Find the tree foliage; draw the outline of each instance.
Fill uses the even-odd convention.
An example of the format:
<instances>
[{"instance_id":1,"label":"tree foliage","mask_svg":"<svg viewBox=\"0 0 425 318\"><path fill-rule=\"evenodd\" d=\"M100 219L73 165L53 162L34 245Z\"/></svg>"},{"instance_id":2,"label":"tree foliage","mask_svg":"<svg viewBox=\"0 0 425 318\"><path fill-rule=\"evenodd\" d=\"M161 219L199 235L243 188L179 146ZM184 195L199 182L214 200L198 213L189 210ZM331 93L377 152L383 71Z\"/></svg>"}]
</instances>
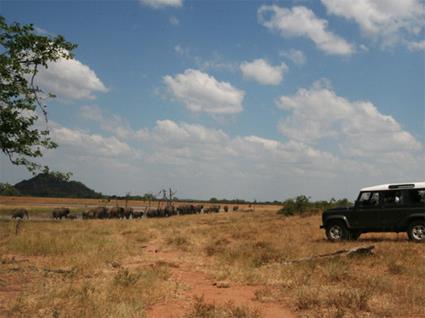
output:
<instances>
[{"instance_id":1,"label":"tree foliage","mask_svg":"<svg viewBox=\"0 0 425 318\"><path fill-rule=\"evenodd\" d=\"M15 196L20 195L20 192L12 185L8 183L0 183L0 195L7 196Z\"/></svg>"},{"instance_id":2,"label":"tree foliage","mask_svg":"<svg viewBox=\"0 0 425 318\"><path fill-rule=\"evenodd\" d=\"M283 207L277 212L285 216L302 215L307 215L322 211L329 208L336 207L345 207L353 205L348 199L344 198L345 199L336 200L333 198L328 201L324 200L320 201L311 201L310 198L305 195L299 195L295 198L291 198L286 200L282 202Z\"/></svg>"},{"instance_id":3,"label":"tree foliage","mask_svg":"<svg viewBox=\"0 0 425 318\"><path fill-rule=\"evenodd\" d=\"M58 146L49 136L49 130L47 126L47 106L42 102L49 97L54 97L54 95L43 91L35 84L34 80L41 67L47 68L49 62L54 62L61 58L69 59L73 57L72 52L76 45L66 41L63 36L49 36L37 34L32 24L22 25L18 23L7 24L5 18L0 16L0 149L14 165L23 165L33 172L42 168L39 164L35 163L32 159L43 156L43 149L51 149Z\"/></svg>"}]
</instances>

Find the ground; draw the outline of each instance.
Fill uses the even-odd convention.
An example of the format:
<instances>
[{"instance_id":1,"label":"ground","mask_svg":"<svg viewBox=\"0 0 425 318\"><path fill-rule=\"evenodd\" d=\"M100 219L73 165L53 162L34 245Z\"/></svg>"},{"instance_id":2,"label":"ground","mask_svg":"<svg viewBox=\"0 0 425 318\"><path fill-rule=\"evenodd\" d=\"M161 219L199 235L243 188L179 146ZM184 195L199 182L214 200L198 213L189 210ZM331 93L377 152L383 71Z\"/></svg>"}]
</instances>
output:
<instances>
[{"instance_id":1,"label":"ground","mask_svg":"<svg viewBox=\"0 0 425 318\"><path fill-rule=\"evenodd\" d=\"M320 215L285 217L276 214L277 206L254 207L241 206L241 212L180 216L162 219L120 220L45 220L51 205L93 205L92 201L57 200L1 198L0 214L7 215L14 206L27 206L30 210L31 219L18 223L5 217L0 223L0 317L11 317L218 317L425 317L425 246L407 241L406 234L365 234L357 242L329 243L320 229ZM363 245L375 245L373 255L348 257L340 256L294 263L289 261Z\"/></svg>"}]
</instances>

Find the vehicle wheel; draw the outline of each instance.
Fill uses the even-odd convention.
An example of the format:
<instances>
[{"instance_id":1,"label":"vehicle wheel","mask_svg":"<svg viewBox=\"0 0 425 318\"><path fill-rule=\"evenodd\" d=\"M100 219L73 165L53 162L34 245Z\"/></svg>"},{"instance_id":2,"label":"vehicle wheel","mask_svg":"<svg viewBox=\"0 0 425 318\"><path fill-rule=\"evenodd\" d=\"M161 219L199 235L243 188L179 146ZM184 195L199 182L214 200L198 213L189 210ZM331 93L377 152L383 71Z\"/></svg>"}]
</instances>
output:
<instances>
[{"instance_id":1,"label":"vehicle wheel","mask_svg":"<svg viewBox=\"0 0 425 318\"><path fill-rule=\"evenodd\" d=\"M337 241L341 241L348 240L349 238L349 234L350 234L345 224L344 224L340 222L336 223L333 223L326 227L326 235L328 239L329 240L334 242Z\"/></svg>"},{"instance_id":2,"label":"vehicle wheel","mask_svg":"<svg viewBox=\"0 0 425 318\"><path fill-rule=\"evenodd\" d=\"M425 222L421 221L418 220L411 223L408 228L408 232L407 233L410 240L417 242L425 242Z\"/></svg>"},{"instance_id":3,"label":"vehicle wheel","mask_svg":"<svg viewBox=\"0 0 425 318\"><path fill-rule=\"evenodd\" d=\"M352 240L356 240L360 237L361 233L360 231L350 231L350 239Z\"/></svg>"}]
</instances>

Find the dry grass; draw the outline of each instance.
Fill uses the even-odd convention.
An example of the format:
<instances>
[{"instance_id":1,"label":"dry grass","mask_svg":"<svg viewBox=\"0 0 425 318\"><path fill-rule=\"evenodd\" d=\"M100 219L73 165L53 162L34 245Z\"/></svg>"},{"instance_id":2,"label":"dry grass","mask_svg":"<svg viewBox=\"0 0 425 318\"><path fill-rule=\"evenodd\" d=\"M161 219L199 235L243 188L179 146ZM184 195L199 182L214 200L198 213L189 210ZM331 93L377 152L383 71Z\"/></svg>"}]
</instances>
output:
<instances>
[{"instance_id":1,"label":"dry grass","mask_svg":"<svg viewBox=\"0 0 425 318\"><path fill-rule=\"evenodd\" d=\"M203 298L201 297L195 299L193 306L191 310L184 318L259 318L260 316L259 312L255 309L252 309L245 306L237 306L230 302L223 305L219 305L205 302Z\"/></svg>"},{"instance_id":2,"label":"dry grass","mask_svg":"<svg viewBox=\"0 0 425 318\"><path fill-rule=\"evenodd\" d=\"M259 286L255 296L261 303L276 302L288 306L301 317L424 317L425 305L425 245L408 242L405 234L371 234L362 236L358 242L330 243L325 240L318 216L283 218L274 211L239 212L173 217L168 219L42 222L24 221L19 234L15 235L14 221L0 222L0 271L0 316L77 317L144 317L150 305L180 298L179 284L169 279L172 268L178 270L175 265L165 262L156 263L146 251L146 244L155 241L163 249L177 251L187 258L202 261L202 269L218 281ZM231 304L209 304L198 298L187 317L260 317L256 310ZM325 259L295 264L283 265L284 261L320 254L365 244L373 244L377 247L373 256ZM8 287L18 289L18 295L11 298L7 303L1 299ZM68 270L65 274L46 272L46 268ZM23 262L8 262L12 257ZM5 313L1 312L1 303L5 304Z\"/></svg>"}]
</instances>

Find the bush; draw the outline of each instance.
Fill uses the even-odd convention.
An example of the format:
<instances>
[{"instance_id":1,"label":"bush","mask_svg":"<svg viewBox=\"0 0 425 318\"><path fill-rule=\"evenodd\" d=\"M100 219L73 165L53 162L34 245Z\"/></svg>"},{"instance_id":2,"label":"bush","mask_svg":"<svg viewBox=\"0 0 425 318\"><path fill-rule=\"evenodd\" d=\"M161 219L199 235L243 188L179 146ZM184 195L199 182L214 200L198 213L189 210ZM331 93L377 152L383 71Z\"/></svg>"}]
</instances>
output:
<instances>
[{"instance_id":1,"label":"bush","mask_svg":"<svg viewBox=\"0 0 425 318\"><path fill-rule=\"evenodd\" d=\"M310 198L304 195L300 195L293 199L288 199L283 202L283 207L277 212L286 216L291 216L297 214L302 214L309 210L311 206Z\"/></svg>"},{"instance_id":2,"label":"bush","mask_svg":"<svg viewBox=\"0 0 425 318\"><path fill-rule=\"evenodd\" d=\"M20 192L12 185L8 183L0 183L0 195L9 196L16 196L20 195Z\"/></svg>"},{"instance_id":3,"label":"bush","mask_svg":"<svg viewBox=\"0 0 425 318\"><path fill-rule=\"evenodd\" d=\"M319 212L329 208L336 207L347 207L353 204L346 198L338 200L332 199L328 201L325 200L312 202L308 196L304 195L300 195L295 198L291 198L286 200L282 202L283 206L277 213L285 216L302 215L309 215L313 213Z\"/></svg>"}]
</instances>

